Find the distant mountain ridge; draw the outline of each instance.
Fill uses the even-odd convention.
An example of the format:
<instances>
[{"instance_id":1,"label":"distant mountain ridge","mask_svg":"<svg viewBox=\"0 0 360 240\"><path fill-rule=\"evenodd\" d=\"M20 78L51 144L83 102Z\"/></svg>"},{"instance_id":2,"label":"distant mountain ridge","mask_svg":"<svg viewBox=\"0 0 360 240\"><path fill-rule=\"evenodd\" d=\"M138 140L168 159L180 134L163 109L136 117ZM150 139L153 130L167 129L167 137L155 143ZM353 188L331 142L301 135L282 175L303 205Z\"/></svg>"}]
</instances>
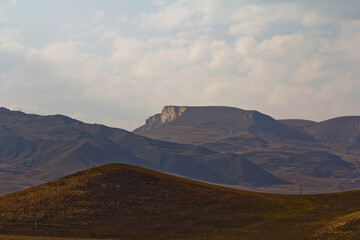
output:
<instances>
[{"instance_id":1,"label":"distant mountain ridge","mask_svg":"<svg viewBox=\"0 0 360 240\"><path fill-rule=\"evenodd\" d=\"M173 121L180 117L182 113L186 110L186 107L169 106L165 106L160 114L157 114L147 119L145 125L148 129L160 127L160 126Z\"/></svg>"},{"instance_id":2,"label":"distant mountain ridge","mask_svg":"<svg viewBox=\"0 0 360 240\"><path fill-rule=\"evenodd\" d=\"M360 143L360 116L344 116L323 121L313 125L307 129L307 132L313 136L320 141L326 142L341 143Z\"/></svg>"},{"instance_id":3,"label":"distant mountain ridge","mask_svg":"<svg viewBox=\"0 0 360 240\"><path fill-rule=\"evenodd\" d=\"M139 128L132 133L124 130L97 124L88 124L60 115L43 116L0 108L0 193L5 193L42 183L81 170L108 163L125 163L213 183L239 186L243 188L261 191L294 193L298 192L298 185L302 184L310 193L339 191L360 187L360 165L358 159L360 153L358 139L358 117L346 117L317 123L306 120L277 120L259 112L227 107L187 107L167 106L161 113L149 118L146 125Z\"/></svg>"},{"instance_id":4,"label":"distant mountain ridge","mask_svg":"<svg viewBox=\"0 0 360 240\"><path fill-rule=\"evenodd\" d=\"M312 120L293 119L275 120L269 116L253 110L244 110L232 107L216 106L193 107L185 106L165 106L161 113L148 118L144 125L132 131L145 136L156 136L158 132L163 130L164 135L168 131L172 131L168 126L189 129L211 129L222 128L227 130L226 135L239 133L244 134L272 134L283 138L311 140L311 138L326 142L360 143L360 116L346 116L335 118L320 122L310 121Z\"/></svg>"},{"instance_id":5,"label":"distant mountain ridge","mask_svg":"<svg viewBox=\"0 0 360 240\"><path fill-rule=\"evenodd\" d=\"M213 139L218 140L227 137L232 137L242 135L254 135L269 134L280 138L299 139L306 139L311 140L311 137L305 133L298 131L279 122L269 116L253 110L244 110L232 107L210 106L203 107L171 106L165 106L160 114L157 114L147 119L146 124L135 130L133 132L141 135L155 137L157 133L163 134L164 138L169 137L170 141L172 137L176 137L171 133L172 129L178 128L180 138L183 133L200 136L205 131L211 132L212 135L219 135ZM170 132L168 137L167 135L168 130ZM209 138L209 136L204 136L204 138ZM190 143L195 143L190 140Z\"/></svg>"},{"instance_id":6,"label":"distant mountain ridge","mask_svg":"<svg viewBox=\"0 0 360 240\"><path fill-rule=\"evenodd\" d=\"M43 116L8 110L1 107L0 112L0 194L41 183L81 170L108 163L125 163L184 176L214 183L235 185L239 184L254 185L288 184L288 182L272 175L265 170L249 161L244 157L236 156L229 160L229 155L215 152L201 146L185 145L150 139L145 137L136 135L121 129L112 128L97 124L87 124L61 115ZM235 166L238 172L236 176L231 173L230 168Z\"/></svg>"},{"instance_id":7,"label":"distant mountain ridge","mask_svg":"<svg viewBox=\"0 0 360 240\"><path fill-rule=\"evenodd\" d=\"M294 128L298 130L305 130L316 124L317 124L317 122L309 120L297 119L282 119L278 121L290 127Z\"/></svg>"},{"instance_id":8,"label":"distant mountain ridge","mask_svg":"<svg viewBox=\"0 0 360 240\"><path fill-rule=\"evenodd\" d=\"M183 106L165 106L161 113L147 119L144 125L134 130L134 133L151 138L179 143L189 143L208 148L214 151L226 153L235 153L250 160L277 176L296 184L310 185L314 192L323 191L333 191L360 187L357 179L360 175L358 158L360 154L360 117L340 117L321 122L299 119L276 120L269 116L254 110L245 110L232 107L214 106L195 107ZM351 185L346 179L350 177L355 179ZM329 184L326 188L323 183Z\"/></svg>"}]
</instances>

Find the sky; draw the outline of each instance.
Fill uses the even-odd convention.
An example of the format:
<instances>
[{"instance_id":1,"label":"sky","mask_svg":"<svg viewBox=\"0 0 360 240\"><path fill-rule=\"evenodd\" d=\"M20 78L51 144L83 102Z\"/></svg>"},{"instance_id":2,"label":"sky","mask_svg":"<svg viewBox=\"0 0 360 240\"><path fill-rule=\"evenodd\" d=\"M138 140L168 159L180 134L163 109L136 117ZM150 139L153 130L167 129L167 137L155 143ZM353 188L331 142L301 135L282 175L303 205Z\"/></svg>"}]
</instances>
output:
<instances>
[{"instance_id":1,"label":"sky","mask_svg":"<svg viewBox=\"0 0 360 240\"><path fill-rule=\"evenodd\" d=\"M343 115L360 115L360 0L297 0L181 0L177 1L155 0L76 0L0 0L0 106L25 112L45 115L62 114L79 120L132 130L144 123L146 118L161 111L164 105L195 106L231 106L249 110L257 110L278 119L298 118L319 121Z\"/></svg>"}]
</instances>

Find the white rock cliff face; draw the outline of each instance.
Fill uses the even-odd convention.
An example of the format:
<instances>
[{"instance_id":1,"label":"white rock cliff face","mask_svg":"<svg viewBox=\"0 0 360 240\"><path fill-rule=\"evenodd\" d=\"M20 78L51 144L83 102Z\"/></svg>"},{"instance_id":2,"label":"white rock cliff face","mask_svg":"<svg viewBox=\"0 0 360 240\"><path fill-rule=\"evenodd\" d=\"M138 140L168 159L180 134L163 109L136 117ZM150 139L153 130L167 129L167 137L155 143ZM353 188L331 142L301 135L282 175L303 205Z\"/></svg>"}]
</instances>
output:
<instances>
[{"instance_id":1,"label":"white rock cliff face","mask_svg":"<svg viewBox=\"0 0 360 240\"><path fill-rule=\"evenodd\" d=\"M161 114L157 114L151 117L146 120L146 125L145 125L147 129L156 128L162 125L173 121L182 115L182 114L186 109L186 107L170 106L165 106L162 111Z\"/></svg>"}]
</instances>

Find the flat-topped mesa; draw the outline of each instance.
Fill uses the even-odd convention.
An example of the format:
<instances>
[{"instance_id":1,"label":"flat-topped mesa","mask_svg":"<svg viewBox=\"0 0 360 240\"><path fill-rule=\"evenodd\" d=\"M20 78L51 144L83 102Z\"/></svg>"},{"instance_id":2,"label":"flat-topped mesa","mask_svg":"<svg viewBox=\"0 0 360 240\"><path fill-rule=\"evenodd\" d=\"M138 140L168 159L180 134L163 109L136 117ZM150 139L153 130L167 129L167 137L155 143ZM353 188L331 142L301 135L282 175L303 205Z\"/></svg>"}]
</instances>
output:
<instances>
[{"instance_id":1,"label":"flat-topped mesa","mask_svg":"<svg viewBox=\"0 0 360 240\"><path fill-rule=\"evenodd\" d=\"M165 106L160 114L157 114L147 119L146 122L145 128L149 129L154 128L156 128L162 125L173 121L183 114L183 112L187 109L186 107L172 106Z\"/></svg>"}]
</instances>

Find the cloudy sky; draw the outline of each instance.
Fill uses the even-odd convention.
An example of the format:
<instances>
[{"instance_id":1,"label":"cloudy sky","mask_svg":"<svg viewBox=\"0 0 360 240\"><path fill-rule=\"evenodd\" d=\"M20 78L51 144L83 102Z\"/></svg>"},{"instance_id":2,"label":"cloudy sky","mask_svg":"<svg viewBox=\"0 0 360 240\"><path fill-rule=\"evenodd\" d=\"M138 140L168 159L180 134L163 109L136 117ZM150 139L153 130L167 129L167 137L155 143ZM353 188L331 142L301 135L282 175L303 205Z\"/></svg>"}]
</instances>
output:
<instances>
[{"instance_id":1,"label":"cloudy sky","mask_svg":"<svg viewBox=\"0 0 360 240\"><path fill-rule=\"evenodd\" d=\"M0 106L29 113L46 114L63 114L91 123L99 123L132 130L142 124L147 117L161 111L163 105L221 105L258 110L277 118L306 118L318 121L342 115L360 115L360 0L297 0L181 0L177 1L91 0L0 0Z\"/></svg>"}]
</instances>

